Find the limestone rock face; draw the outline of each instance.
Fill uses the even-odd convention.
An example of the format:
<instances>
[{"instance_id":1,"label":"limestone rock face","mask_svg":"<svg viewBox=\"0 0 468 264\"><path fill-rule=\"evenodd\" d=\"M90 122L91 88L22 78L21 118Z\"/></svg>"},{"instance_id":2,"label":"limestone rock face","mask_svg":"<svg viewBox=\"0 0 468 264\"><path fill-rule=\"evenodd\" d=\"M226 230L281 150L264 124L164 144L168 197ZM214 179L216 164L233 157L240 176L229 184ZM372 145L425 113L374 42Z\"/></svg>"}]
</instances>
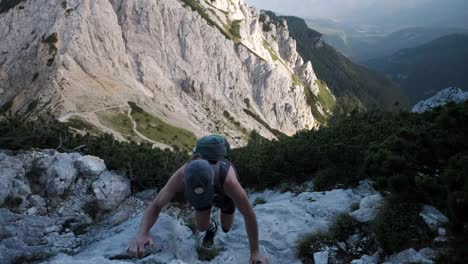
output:
<instances>
[{"instance_id":1,"label":"limestone rock face","mask_svg":"<svg viewBox=\"0 0 468 264\"><path fill-rule=\"evenodd\" d=\"M75 163L75 165L80 172L85 175L90 176L97 176L106 169L106 166L103 160L97 157L87 155L78 158Z\"/></svg>"},{"instance_id":2,"label":"limestone rock face","mask_svg":"<svg viewBox=\"0 0 468 264\"><path fill-rule=\"evenodd\" d=\"M93 182L93 190L96 196L98 203L99 207L104 210L110 210L116 208L123 200L129 196L131 192L129 180L122 177L112 172L107 171L102 173L97 181Z\"/></svg>"},{"instance_id":3,"label":"limestone rock face","mask_svg":"<svg viewBox=\"0 0 468 264\"><path fill-rule=\"evenodd\" d=\"M351 217L352 216L357 220L361 222L369 222L373 220L376 216L380 208L383 201L383 199L382 195L378 194L373 194L375 195L368 196L361 200L360 203L360 208L357 210L351 213Z\"/></svg>"},{"instance_id":4,"label":"limestone rock face","mask_svg":"<svg viewBox=\"0 0 468 264\"><path fill-rule=\"evenodd\" d=\"M223 133L230 139L234 146L244 144L248 135L245 131L258 130L264 137L273 138L272 131L257 120L262 119L271 127L289 135L305 128L313 128L318 126L305 97L304 87L293 81L293 75L298 75L307 87L316 93L315 76L311 63L303 61L297 53L295 41L290 38L286 25L264 32L259 18L260 13L239 0L196 1L204 10L203 16L178 0L117 0L107 1L73 0L60 1L44 0L27 0L0 16L0 109L32 116L42 113L52 113L66 121L70 117L80 117L104 131L120 135L119 131L102 120L99 114L106 114L114 107L128 107L128 101L136 102L147 112L173 125L192 131L198 136L208 133ZM223 117L223 111L228 111L235 121ZM255 117L246 113L247 108Z\"/></svg>"},{"instance_id":5,"label":"limestone rock face","mask_svg":"<svg viewBox=\"0 0 468 264\"><path fill-rule=\"evenodd\" d=\"M412 108L412 112L420 113L431 110L436 107L445 105L450 102L459 103L463 102L468 100L468 92L464 91L459 88L453 87L448 88L444 89L439 92L434 96L425 100L423 100L418 103Z\"/></svg>"},{"instance_id":6,"label":"limestone rock face","mask_svg":"<svg viewBox=\"0 0 468 264\"><path fill-rule=\"evenodd\" d=\"M56 153L52 156L47 156L36 161L34 170L40 171L39 181L43 187L44 186L45 195L49 197L54 197L61 196L71 185L75 180L78 175L78 170L74 167L75 161L73 155L62 153Z\"/></svg>"},{"instance_id":7,"label":"limestone rock face","mask_svg":"<svg viewBox=\"0 0 468 264\"><path fill-rule=\"evenodd\" d=\"M12 263L16 261L27 262L42 260L58 253L76 254L86 240L80 235L94 224L110 211L118 210L124 204L123 200L130 195L130 182L113 172L109 172L101 159L91 156L83 156L77 153L60 153L50 150L40 151L22 151L16 152L0 151L0 263ZM110 220L116 225L130 217L130 211L124 208ZM92 187L96 187L98 191L94 192Z\"/></svg>"}]
</instances>

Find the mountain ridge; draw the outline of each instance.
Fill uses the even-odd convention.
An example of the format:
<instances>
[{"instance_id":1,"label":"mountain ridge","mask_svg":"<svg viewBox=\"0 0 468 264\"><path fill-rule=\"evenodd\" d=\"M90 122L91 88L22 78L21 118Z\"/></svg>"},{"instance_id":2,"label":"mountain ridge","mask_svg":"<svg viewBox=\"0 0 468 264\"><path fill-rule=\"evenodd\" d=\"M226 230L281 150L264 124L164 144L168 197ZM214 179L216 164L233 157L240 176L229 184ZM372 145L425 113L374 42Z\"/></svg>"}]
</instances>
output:
<instances>
[{"instance_id":1,"label":"mountain ridge","mask_svg":"<svg viewBox=\"0 0 468 264\"><path fill-rule=\"evenodd\" d=\"M143 109L150 121L140 120L141 128L148 130L148 134L159 134L157 122L152 120L156 118L167 124L183 128L199 136L209 133L221 133L230 138L234 145L246 144L249 131L256 130L266 138L275 138L274 129L290 136L300 130L318 127L317 115L324 116L328 110L316 100L312 105L306 93L317 93L319 89L311 64L303 61L295 50L295 41L289 38L287 30L280 29L268 34L263 34L258 12L241 1L216 0L211 2L191 0L126 1L120 0L100 2L69 0L58 3L46 0L21 2L15 7L0 15L1 54L0 59L0 106L4 112L23 115L27 118L46 113L60 118L72 116L105 132L111 133L123 140L143 140L131 132L131 121L125 118L130 102ZM171 145L176 139L161 142ZM226 110L231 118L223 115Z\"/></svg>"},{"instance_id":2,"label":"mountain ridge","mask_svg":"<svg viewBox=\"0 0 468 264\"><path fill-rule=\"evenodd\" d=\"M304 20L298 17L286 16L277 16L273 13L267 10L267 14L274 17L278 20L285 19L288 23L291 36L296 39L299 53L308 60L312 61L315 70L319 78L325 81L337 98L338 112L348 113L354 110L363 110L380 109L392 111L400 109L407 109L409 105L406 97L397 86L384 76L367 69L360 65L355 64L324 41L321 33L309 28Z\"/></svg>"},{"instance_id":3,"label":"mountain ridge","mask_svg":"<svg viewBox=\"0 0 468 264\"><path fill-rule=\"evenodd\" d=\"M364 64L369 67L381 72L386 75L399 84L408 94L413 104L436 94L441 88L455 86L466 90L468 86L468 72L464 63L468 60L468 34L454 34L446 36L437 39L419 46L412 48L401 50L390 56L383 57L368 61Z\"/></svg>"}]
</instances>

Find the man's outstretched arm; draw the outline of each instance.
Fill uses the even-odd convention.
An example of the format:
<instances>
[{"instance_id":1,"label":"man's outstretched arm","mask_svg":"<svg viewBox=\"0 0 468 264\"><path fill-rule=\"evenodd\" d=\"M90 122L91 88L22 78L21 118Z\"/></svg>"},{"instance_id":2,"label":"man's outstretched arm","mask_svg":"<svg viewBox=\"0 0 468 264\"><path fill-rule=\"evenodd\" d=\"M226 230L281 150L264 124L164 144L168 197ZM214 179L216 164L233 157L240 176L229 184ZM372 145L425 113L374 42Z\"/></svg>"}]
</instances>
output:
<instances>
[{"instance_id":1,"label":"man's outstretched arm","mask_svg":"<svg viewBox=\"0 0 468 264\"><path fill-rule=\"evenodd\" d=\"M145 211L138 231L134 240L130 241L129 246L127 250L128 254L132 257L141 257L144 252L144 247L148 244L153 245L153 241L149 234L150 229L156 222L163 207L169 203L174 196L176 192L183 190L183 184L182 173L184 166L183 166L171 177L167 183L161 190Z\"/></svg>"},{"instance_id":2,"label":"man's outstretched arm","mask_svg":"<svg viewBox=\"0 0 468 264\"><path fill-rule=\"evenodd\" d=\"M232 167L231 167L225 181L224 188L225 192L233 201L235 205L244 217L245 224L248 237L249 238L250 252L251 255L250 260L251 263L260 263L264 264L268 263L268 260L260 255L259 248L258 230L258 226L256 216L250 203L247 195L245 191L240 184L238 180Z\"/></svg>"}]
</instances>

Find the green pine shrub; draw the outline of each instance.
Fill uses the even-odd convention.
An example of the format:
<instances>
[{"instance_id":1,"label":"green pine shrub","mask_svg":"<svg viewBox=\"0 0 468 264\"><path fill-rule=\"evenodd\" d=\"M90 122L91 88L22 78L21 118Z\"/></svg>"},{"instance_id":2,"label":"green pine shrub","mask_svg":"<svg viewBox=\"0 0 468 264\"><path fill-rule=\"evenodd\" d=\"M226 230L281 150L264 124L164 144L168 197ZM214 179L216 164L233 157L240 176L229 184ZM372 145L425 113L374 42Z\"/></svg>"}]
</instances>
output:
<instances>
[{"instance_id":1,"label":"green pine shrub","mask_svg":"<svg viewBox=\"0 0 468 264\"><path fill-rule=\"evenodd\" d=\"M431 242L434 237L419 214L420 210L420 206L412 201L408 197L393 195L388 197L385 203L373 222L371 228L376 239L385 252L389 254L399 252L408 248L421 248L431 243Z\"/></svg>"}]
</instances>

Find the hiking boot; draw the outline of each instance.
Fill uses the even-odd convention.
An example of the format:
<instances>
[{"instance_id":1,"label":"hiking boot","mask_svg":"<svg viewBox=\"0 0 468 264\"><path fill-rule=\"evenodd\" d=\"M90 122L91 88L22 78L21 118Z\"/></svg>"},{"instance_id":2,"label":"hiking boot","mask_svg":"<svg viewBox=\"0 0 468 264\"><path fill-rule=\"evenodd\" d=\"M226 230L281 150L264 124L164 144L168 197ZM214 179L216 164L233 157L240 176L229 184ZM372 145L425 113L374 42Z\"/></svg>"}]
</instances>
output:
<instances>
[{"instance_id":1,"label":"hiking boot","mask_svg":"<svg viewBox=\"0 0 468 264\"><path fill-rule=\"evenodd\" d=\"M217 225L215 221L212 221L212 227L207 231L206 232L205 236L203 239L202 246L205 247L211 247L214 243L214 238L217 231Z\"/></svg>"}]
</instances>

